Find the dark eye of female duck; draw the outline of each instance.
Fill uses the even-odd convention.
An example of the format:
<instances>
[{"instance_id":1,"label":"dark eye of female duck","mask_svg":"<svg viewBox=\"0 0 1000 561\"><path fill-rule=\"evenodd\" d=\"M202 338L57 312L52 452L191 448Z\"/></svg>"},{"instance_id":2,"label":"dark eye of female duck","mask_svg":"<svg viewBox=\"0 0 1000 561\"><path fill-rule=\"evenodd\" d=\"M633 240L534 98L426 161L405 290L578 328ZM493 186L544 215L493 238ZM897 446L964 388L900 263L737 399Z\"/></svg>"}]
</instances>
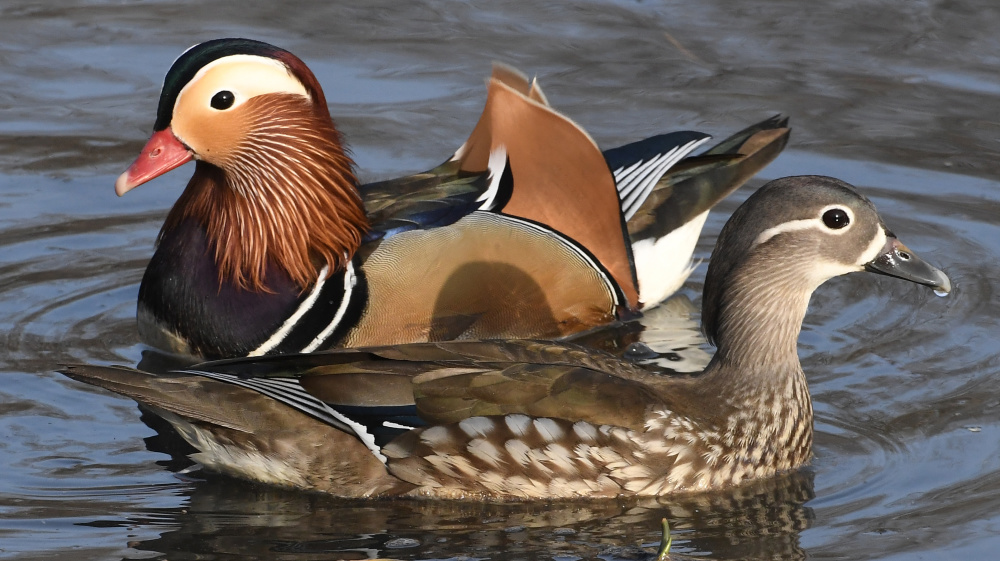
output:
<instances>
[{"instance_id":1,"label":"dark eye of female duck","mask_svg":"<svg viewBox=\"0 0 1000 561\"><path fill-rule=\"evenodd\" d=\"M234 94L226 89L215 93L210 102L212 108L219 110L224 110L230 108L234 104L235 98Z\"/></svg>"},{"instance_id":2,"label":"dark eye of female duck","mask_svg":"<svg viewBox=\"0 0 1000 561\"><path fill-rule=\"evenodd\" d=\"M840 208L835 208L825 212L822 217L824 224L831 229L840 229L846 226L850 223L850 219L846 211Z\"/></svg>"}]
</instances>

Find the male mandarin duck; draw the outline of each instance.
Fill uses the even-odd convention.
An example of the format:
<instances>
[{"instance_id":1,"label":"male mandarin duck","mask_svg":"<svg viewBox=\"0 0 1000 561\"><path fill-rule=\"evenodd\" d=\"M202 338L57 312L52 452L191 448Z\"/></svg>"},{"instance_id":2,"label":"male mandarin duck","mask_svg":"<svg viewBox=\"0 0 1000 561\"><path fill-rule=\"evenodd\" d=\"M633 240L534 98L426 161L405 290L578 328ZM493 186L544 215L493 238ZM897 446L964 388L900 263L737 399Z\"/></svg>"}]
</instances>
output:
<instances>
[{"instance_id":1,"label":"male mandarin duck","mask_svg":"<svg viewBox=\"0 0 1000 561\"><path fill-rule=\"evenodd\" d=\"M828 177L805 176L773 180L750 197L733 215L721 233L709 264L702 303L703 329L718 350L702 374L692 377L669 377L602 353L559 343L530 341L428 343L205 363L168 376L156 376L128 368L81 366L65 369L67 376L131 397L171 423L198 452L191 457L207 468L256 481L347 497L399 496L499 500L646 496L724 488L803 465L811 456L813 413L807 383L796 353L797 340L812 291L831 277L866 269L950 292L950 279L907 249L885 225L871 202L848 184Z\"/></svg>"},{"instance_id":2,"label":"male mandarin duck","mask_svg":"<svg viewBox=\"0 0 1000 561\"><path fill-rule=\"evenodd\" d=\"M691 253L708 209L774 158L787 141L786 120L776 117L742 131L699 157L683 158L709 137L692 131L662 135L602 154L585 132L549 107L541 90L515 71L498 66L489 82L486 109L469 139L449 161L426 173L360 187L316 78L301 60L283 49L248 39L221 39L196 45L178 57L165 77L152 137L116 185L118 195L194 159L195 173L167 217L139 290L138 317L141 339L155 347L206 358L303 352L332 347L459 339L558 337L633 315L676 291L690 271Z\"/></svg>"}]
</instances>

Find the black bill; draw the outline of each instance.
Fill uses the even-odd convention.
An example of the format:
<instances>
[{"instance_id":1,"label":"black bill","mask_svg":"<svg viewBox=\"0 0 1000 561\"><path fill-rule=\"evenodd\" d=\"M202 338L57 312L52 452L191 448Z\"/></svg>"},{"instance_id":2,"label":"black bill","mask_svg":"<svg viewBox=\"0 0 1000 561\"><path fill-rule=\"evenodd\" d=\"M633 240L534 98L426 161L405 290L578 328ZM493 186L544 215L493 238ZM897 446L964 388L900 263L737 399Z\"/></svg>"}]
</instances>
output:
<instances>
[{"instance_id":1,"label":"black bill","mask_svg":"<svg viewBox=\"0 0 1000 561\"><path fill-rule=\"evenodd\" d=\"M895 237L888 237L885 245L875 259L865 265L866 271L899 278L923 285L932 287L936 292L946 294L951 291L951 284L949 279L943 272L919 258L914 253Z\"/></svg>"}]
</instances>

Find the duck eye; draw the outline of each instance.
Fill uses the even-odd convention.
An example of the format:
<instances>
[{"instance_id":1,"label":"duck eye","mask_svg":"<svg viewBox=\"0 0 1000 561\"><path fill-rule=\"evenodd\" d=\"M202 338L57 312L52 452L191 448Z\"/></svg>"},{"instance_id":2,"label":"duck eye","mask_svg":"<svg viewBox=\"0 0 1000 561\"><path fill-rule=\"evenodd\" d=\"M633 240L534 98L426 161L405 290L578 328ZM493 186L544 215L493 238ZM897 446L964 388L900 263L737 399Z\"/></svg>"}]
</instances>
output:
<instances>
[{"instance_id":1,"label":"duck eye","mask_svg":"<svg viewBox=\"0 0 1000 561\"><path fill-rule=\"evenodd\" d=\"M210 102L212 108L219 110L224 110L230 108L234 104L235 98L234 94L226 89L215 93Z\"/></svg>"},{"instance_id":2,"label":"duck eye","mask_svg":"<svg viewBox=\"0 0 1000 561\"><path fill-rule=\"evenodd\" d=\"M836 208L829 210L823 214L822 219L826 226L831 229L840 229L845 227L850 223L850 219L846 211L840 208Z\"/></svg>"}]
</instances>

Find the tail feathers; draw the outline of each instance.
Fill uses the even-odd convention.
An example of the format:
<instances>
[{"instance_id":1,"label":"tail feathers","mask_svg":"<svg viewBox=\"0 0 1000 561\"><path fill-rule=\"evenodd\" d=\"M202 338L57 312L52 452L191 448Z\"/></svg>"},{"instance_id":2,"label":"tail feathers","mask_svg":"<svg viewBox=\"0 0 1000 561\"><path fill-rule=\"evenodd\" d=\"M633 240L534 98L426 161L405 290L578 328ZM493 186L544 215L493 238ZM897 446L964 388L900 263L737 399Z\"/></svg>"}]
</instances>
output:
<instances>
[{"instance_id":1,"label":"tail feathers","mask_svg":"<svg viewBox=\"0 0 1000 561\"><path fill-rule=\"evenodd\" d=\"M778 115L747 128L724 140L701 155L687 158L676 165L661 179L645 202L628 222L629 235L633 243L648 239L659 239L707 211L739 187L774 159L786 145L789 137L788 118Z\"/></svg>"},{"instance_id":2,"label":"tail feathers","mask_svg":"<svg viewBox=\"0 0 1000 561\"><path fill-rule=\"evenodd\" d=\"M777 116L747 128L726 139L702 155L685 159L669 170L628 223L643 310L654 306L679 288L692 271L691 258L709 210L777 156L786 144L788 137L787 118Z\"/></svg>"},{"instance_id":3,"label":"tail feathers","mask_svg":"<svg viewBox=\"0 0 1000 561\"><path fill-rule=\"evenodd\" d=\"M603 155L615 178L623 213L626 220L630 219L641 206L665 173L686 156L710 139L709 135L692 131L680 131L672 133L659 135L616 148L604 151Z\"/></svg>"},{"instance_id":4,"label":"tail feathers","mask_svg":"<svg viewBox=\"0 0 1000 561\"><path fill-rule=\"evenodd\" d=\"M728 154L738 154L749 155L748 149L746 145L748 141L758 133L770 131L784 131L787 140L788 125L789 117L780 114L750 126L736 133L705 152L705 155Z\"/></svg>"},{"instance_id":5,"label":"tail feathers","mask_svg":"<svg viewBox=\"0 0 1000 561\"><path fill-rule=\"evenodd\" d=\"M260 414L248 414L248 408L241 406L220 408L219 402L247 405L246 401L260 395L253 392L242 391L226 384L194 376L159 376L120 366L107 367L84 365L65 366L60 372L73 379L103 388L127 397L153 409L174 414L187 420L250 434L257 430L260 420Z\"/></svg>"},{"instance_id":6,"label":"tail feathers","mask_svg":"<svg viewBox=\"0 0 1000 561\"><path fill-rule=\"evenodd\" d=\"M276 410L281 417L287 411L278 404L285 405L359 439L374 456L384 463L385 459L369 427L341 413L310 394L293 377L263 378L246 377L203 369L182 371L179 375L157 376L124 367L103 367L82 365L66 367L62 372L73 379L101 387L128 397L159 412L171 413L189 422L195 422L249 434L262 434L260 431L282 426L261 422Z\"/></svg>"},{"instance_id":7,"label":"tail feathers","mask_svg":"<svg viewBox=\"0 0 1000 561\"><path fill-rule=\"evenodd\" d=\"M344 497L362 497L403 492L410 487L387 474L383 463L352 433L345 432L257 391L224 381L191 374L155 375L128 368L80 365L64 367L61 372L69 377L128 397L147 407L170 423L198 452L190 457L208 468L245 479L286 487L325 492Z\"/></svg>"}]
</instances>

